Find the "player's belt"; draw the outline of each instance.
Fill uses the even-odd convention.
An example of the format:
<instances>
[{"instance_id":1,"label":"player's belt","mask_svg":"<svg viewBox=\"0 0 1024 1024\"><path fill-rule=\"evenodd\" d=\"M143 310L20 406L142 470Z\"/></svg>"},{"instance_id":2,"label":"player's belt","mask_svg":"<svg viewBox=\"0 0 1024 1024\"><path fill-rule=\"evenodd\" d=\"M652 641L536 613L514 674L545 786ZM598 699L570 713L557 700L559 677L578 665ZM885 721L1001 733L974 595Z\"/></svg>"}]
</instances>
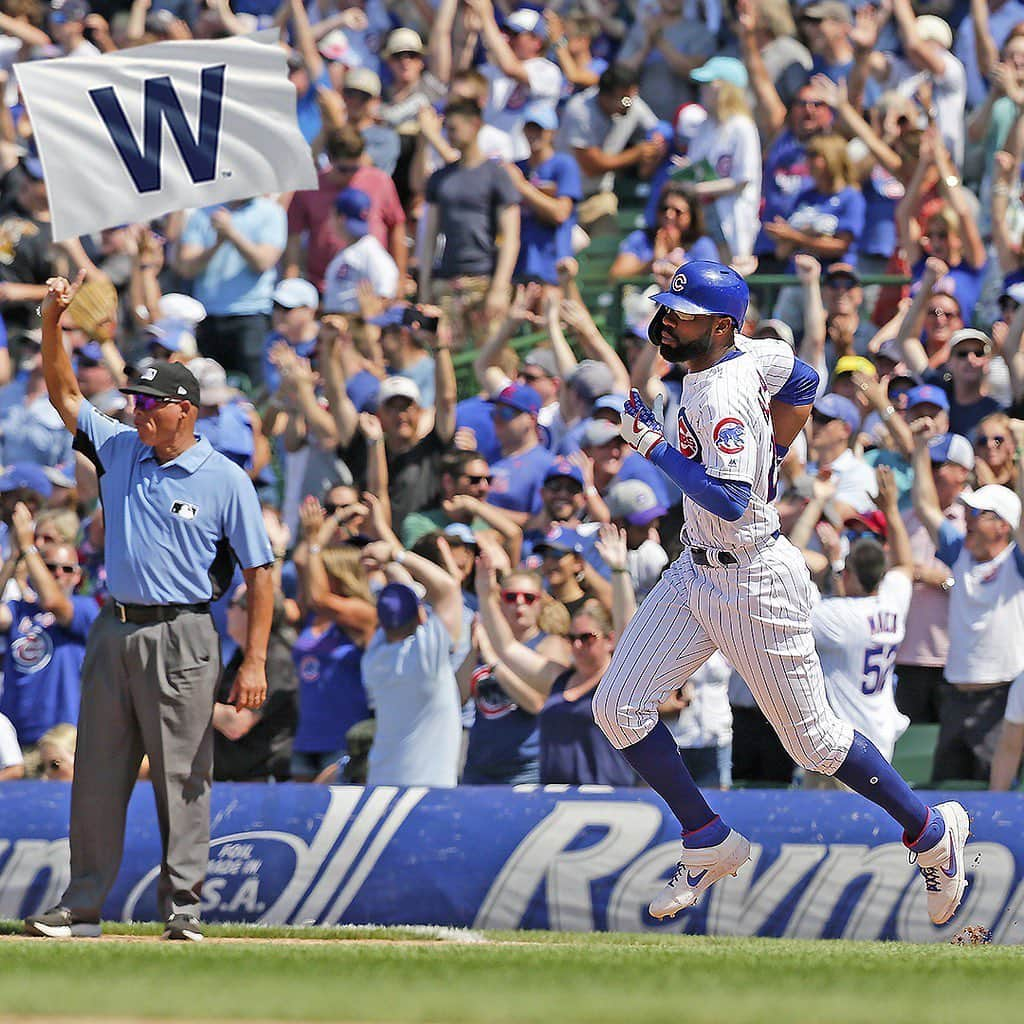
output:
<instances>
[{"instance_id":1,"label":"player's belt","mask_svg":"<svg viewBox=\"0 0 1024 1024\"><path fill-rule=\"evenodd\" d=\"M733 566L739 564L739 560L734 555L727 551L711 551L700 548L690 548L693 562L698 566L707 567Z\"/></svg>"},{"instance_id":2,"label":"player's belt","mask_svg":"<svg viewBox=\"0 0 1024 1024\"><path fill-rule=\"evenodd\" d=\"M137 604L124 604L114 601L114 608L115 614L119 621L123 623L143 624L170 621L185 613L208 613L210 609L209 601L190 604L145 605Z\"/></svg>"},{"instance_id":3,"label":"player's belt","mask_svg":"<svg viewBox=\"0 0 1024 1024\"><path fill-rule=\"evenodd\" d=\"M732 567L741 564L741 560L732 552L723 550L713 550L694 547L690 547L690 553L694 564L703 567ZM777 530L768 540L766 547L777 540L780 534Z\"/></svg>"}]
</instances>

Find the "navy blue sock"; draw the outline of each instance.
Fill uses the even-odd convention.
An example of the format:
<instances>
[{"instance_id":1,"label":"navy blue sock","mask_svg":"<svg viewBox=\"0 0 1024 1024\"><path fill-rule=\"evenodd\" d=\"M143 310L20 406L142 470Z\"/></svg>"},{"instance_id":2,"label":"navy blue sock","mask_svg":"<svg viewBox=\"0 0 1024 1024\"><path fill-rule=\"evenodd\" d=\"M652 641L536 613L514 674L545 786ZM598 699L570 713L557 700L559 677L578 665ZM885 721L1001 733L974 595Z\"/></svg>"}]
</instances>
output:
<instances>
[{"instance_id":1,"label":"navy blue sock","mask_svg":"<svg viewBox=\"0 0 1024 1024\"><path fill-rule=\"evenodd\" d=\"M859 732L855 731L854 740L848 755L834 776L856 792L881 807L904 828L905 834L914 837L920 837L928 823L929 809L914 793L900 775L882 756L875 746Z\"/></svg>"},{"instance_id":2,"label":"navy blue sock","mask_svg":"<svg viewBox=\"0 0 1024 1024\"><path fill-rule=\"evenodd\" d=\"M903 839L904 845L918 853L925 852L935 847L942 838L945 832L945 823L941 815L930 808L928 820L926 824L919 834L906 832Z\"/></svg>"},{"instance_id":3,"label":"navy blue sock","mask_svg":"<svg viewBox=\"0 0 1024 1024\"><path fill-rule=\"evenodd\" d=\"M640 741L619 751L633 768L667 804L682 826L684 833L698 830L709 824L716 816L707 803L684 764L675 741L665 724L660 720L653 730Z\"/></svg>"}]
</instances>

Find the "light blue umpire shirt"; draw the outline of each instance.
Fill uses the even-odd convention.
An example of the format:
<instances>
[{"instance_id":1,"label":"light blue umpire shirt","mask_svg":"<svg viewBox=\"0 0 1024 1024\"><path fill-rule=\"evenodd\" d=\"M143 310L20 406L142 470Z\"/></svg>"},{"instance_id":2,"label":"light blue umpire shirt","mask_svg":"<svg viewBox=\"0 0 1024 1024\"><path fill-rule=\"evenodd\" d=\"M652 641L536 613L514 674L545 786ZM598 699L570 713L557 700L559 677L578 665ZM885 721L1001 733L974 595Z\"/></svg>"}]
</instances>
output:
<instances>
[{"instance_id":1,"label":"light blue umpire shirt","mask_svg":"<svg viewBox=\"0 0 1024 1024\"><path fill-rule=\"evenodd\" d=\"M230 584L235 558L244 570L272 563L274 558L254 486L244 471L201 439L175 459L160 465L151 448L140 441L136 430L108 417L83 398L73 447L88 457L97 468L105 525L105 556L109 591L119 603L151 605L200 603L218 598Z\"/></svg>"}]
</instances>

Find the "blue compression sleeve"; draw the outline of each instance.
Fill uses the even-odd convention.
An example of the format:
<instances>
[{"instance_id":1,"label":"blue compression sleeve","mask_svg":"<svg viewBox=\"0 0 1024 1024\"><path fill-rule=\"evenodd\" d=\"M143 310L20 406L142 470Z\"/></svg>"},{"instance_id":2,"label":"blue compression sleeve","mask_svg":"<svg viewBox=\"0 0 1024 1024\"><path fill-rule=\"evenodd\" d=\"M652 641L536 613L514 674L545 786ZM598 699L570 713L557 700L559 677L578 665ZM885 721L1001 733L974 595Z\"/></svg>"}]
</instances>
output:
<instances>
[{"instance_id":1,"label":"blue compression sleeve","mask_svg":"<svg viewBox=\"0 0 1024 1024\"><path fill-rule=\"evenodd\" d=\"M734 481L725 481L708 476L703 466L687 458L666 442L660 442L650 453L649 459L689 497L714 515L729 521L737 521L742 515L750 503L751 489L750 484Z\"/></svg>"},{"instance_id":2,"label":"blue compression sleeve","mask_svg":"<svg viewBox=\"0 0 1024 1024\"><path fill-rule=\"evenodd\" d=\"M800 359L794 359L793 369L788 380L773 398L791 406L801 406L813 404L818 390L820 378L816 370Z\"/></svg>"}]
</instances>

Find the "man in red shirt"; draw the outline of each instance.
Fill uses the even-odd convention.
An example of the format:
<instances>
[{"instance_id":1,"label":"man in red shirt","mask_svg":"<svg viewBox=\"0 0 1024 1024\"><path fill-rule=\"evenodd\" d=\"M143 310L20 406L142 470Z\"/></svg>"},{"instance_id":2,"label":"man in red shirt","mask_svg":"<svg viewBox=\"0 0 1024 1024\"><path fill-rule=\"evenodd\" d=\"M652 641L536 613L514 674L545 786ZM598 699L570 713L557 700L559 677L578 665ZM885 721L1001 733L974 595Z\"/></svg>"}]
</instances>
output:
<instances>
[{"instance_id":1,"label":"man in red shirt","mask_svg":"<svg viewBox=\"0 0 1024 1024\"><path fill-rule=\"evenodd\" d=\"M331 215L337 195L346 188L357 189L370 197L369 230L388 250L398 267L401 281L405 277L407 264L406 219L392 179L382 171L370 164L364 151L364 142L359 132L349 125L327 136L325 149L332 166L319 174L319 185L316 190L300 191L293 195L288 211L288 241L285 256L285 277L303 277L312 282L322 291L324 272L343 244L333 231ZM302 263L302 235L308 233L305 267Z\"/></svg>"}]
</instances>

